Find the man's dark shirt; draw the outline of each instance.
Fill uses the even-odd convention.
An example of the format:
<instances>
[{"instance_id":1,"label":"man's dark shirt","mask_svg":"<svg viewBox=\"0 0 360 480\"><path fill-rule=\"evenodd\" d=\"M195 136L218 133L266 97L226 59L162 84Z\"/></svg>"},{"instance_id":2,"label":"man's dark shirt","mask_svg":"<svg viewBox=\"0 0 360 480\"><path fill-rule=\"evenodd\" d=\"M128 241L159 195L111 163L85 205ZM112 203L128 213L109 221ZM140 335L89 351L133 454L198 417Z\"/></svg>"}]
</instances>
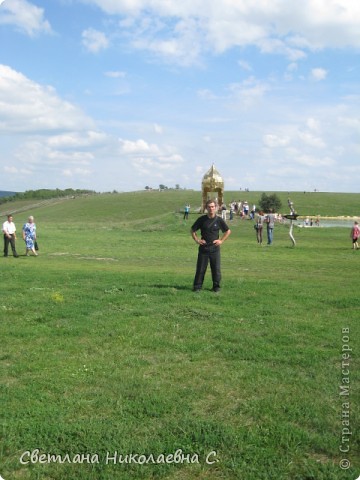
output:
<instances>
[{"instance_id":1,"label":"man's dark shirt","mask_svg":"<svg viewBox=\"0 0 360 480\"><path fill-rule=\"evenodd\" d=\"M192 226L191 229L194 232L200 229L201 233L201 238L205 240L207 245L213 244L213 241L219 239L219 231L225 232L229 230L229 228L225 221L219 216L215 216L215 218L210 218L206 215L202 215L204 216L199 217Z\"/></svg>"}]
</instances>

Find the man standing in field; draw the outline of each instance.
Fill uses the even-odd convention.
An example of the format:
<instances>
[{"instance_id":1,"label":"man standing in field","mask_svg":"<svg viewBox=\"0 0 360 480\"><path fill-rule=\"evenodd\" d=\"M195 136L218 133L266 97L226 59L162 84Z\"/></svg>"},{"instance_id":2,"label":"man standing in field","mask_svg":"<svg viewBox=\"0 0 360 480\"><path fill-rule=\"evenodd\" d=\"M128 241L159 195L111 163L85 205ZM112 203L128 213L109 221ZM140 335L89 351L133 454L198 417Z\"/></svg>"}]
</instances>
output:
<instances>
[{"instance_id":1,"label":"man standing in field","mask_svg":"<svg viewBox=\"0 0 360 480\"><path fill-rule=\"evenodd\" d=\"M7 222L6 220L3 224L2 229L4 236L4 257L8 257L8 251L9 245L10 243L12 249L13 255L14 257L18 257L15 246L16 234L16 229L15 224L14 224L12 215L8 215L7 218Z\"/></svg>"},{"instance_id":2,"label":"man standing in field","mask_svg":"<svg viewBox=\"0 0 360 480\"><path fill-rule=\"evenodd\" d=\"M202 287L209 260L211 269L213 286L212 291L219 292L220 288L221 273L220 264L220 245L227 239L231 232L227 224L223 219L216 215L217 206L215 200L207 200L206 205L207 215L200 216L191 227L191 235L193 239L199 246L197 264L193 287L193 292L199 292ZM201 231L201 238L199 239L196 232L199 230ZM220 229L223 233L222 238L218 238Z\"/></svg>"}]
</instances>

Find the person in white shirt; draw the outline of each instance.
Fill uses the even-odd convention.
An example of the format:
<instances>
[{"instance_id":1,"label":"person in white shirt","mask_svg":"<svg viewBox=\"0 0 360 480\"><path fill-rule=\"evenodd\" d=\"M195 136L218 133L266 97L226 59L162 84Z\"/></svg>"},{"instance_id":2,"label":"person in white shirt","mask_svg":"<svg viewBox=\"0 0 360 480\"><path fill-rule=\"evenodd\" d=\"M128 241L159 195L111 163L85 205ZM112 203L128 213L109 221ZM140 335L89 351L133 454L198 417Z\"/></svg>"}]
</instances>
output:
<instances>
[{"instance_id":1,"label":"person in white shirt","mask_svg":"<svg viewBox=\"0 0 360 480\"><path fill-rule=\"evenodd\" d=\"M12 215L8 215L7 220L3 224L2 230L4 235L4 257L8 257L8 249L10 243L13 255L13 256L17 258L18 256L15 245L16 237L16 227L13 221L13 219Z\"/></svg>"}]
</instances>

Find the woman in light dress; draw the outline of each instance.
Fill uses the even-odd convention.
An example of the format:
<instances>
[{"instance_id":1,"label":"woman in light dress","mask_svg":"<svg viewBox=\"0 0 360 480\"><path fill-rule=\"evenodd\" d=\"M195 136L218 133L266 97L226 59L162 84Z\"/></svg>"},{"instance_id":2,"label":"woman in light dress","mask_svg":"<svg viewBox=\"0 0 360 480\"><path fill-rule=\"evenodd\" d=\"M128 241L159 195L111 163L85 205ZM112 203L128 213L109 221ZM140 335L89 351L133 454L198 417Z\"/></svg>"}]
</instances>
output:
<instances>
[{"instance_id":1,"label":"woman in light dress","mask_svg":"<svg viewBox=\"0 0 360 480\"><path fill-rule=\"evenodd\" d=\"M28 222L24 224L22 232L22 235L26 245L26 256L29 256L30 251L31 252L36 256L38 255L35 249L36 235L36 225L34 222L34 218L35 217L31 216L28 218Z\"/></svg>"}]
</instances>

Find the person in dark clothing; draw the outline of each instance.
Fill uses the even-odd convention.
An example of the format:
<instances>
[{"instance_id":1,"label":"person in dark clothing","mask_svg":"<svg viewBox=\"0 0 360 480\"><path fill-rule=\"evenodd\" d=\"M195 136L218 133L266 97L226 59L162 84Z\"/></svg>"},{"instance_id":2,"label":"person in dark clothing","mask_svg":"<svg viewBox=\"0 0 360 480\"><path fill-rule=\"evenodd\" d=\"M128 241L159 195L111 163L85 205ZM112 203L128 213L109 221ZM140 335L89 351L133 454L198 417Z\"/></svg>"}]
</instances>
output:
<instances>
[{"instance_id":1,"label":"person in dark clothing","mask_svg":"<svg viewBox=\"0 0 360 480\"><path fill-rule=\"evenodd\" d=\"M227 239L231 232L227 224L223 219L216 215L217 206L215 200L208 200L206 204L207 214L198 218L192 226L190 231L193 239L199 246L196 270L193 286L193 291L198 292L201 290L209 261L211 269L213 286L212 291L219 292L220 288L221 273L220 264L220 245ZM201 230L201 239L197 235L197 230ZM223 233L222 238L218 238L220 229Z\"/></svg>"}]
</instances>

